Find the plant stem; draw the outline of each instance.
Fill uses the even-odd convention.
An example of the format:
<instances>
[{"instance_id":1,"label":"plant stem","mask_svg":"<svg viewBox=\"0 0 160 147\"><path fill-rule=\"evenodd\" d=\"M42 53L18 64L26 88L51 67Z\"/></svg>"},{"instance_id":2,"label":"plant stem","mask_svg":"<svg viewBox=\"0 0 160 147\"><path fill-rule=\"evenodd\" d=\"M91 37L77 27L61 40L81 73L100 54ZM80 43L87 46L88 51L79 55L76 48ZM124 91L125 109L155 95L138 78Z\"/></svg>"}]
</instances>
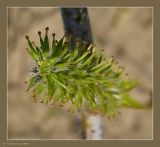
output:
<instances>
[{"instance_id":1,"label":"plant stem","mask_svg":"<svg viewBox=\"0 0 160 147\"><path fill-rule=\"evenodd\" d=\"M71 48L74 48L75 46L75 40L77 37L81 38L81 40L85 41L90 44L91 43L93 42L91 30L88 14L87 8L63 8L61 9L63 22L64 23L64 27L65 31L73 35L72 39L71 42L72 40Z\"/></svg>"},{"instance_id":2,"label":"plant stem","mask_svg":"<svg viewBox=\"0 0 160 147\"><path fill-rule=\"evenodd\" d=\"M90 43L94 42L93 41L90 24L87 8L63 8L61 9L64 26L65 31L72 34L73 35L71 44L71 48L72 50L75 46L75 41L76 37L78 37L82 39L82 41L85 41L90 44ZM81 117L78 119L82 119L78 122L81 122L82 129L81 136L82 139L102 139L103 132L102 125L102 120L101 115L94 114L89 112L90 111L85 111L87 112L82 112Z\"/></svg>"},{"instance_id":3,"label":"plant stem","mask_svg":"<svg viewBox=\"0 0 160 147\"><path fill-rule=\"evenodd\" d=\"M103 133L102 118L100 114L93 114L86 112L84 113L82 113L82 139L102 139L103 137Z\"/></svg>"}]
</instances>

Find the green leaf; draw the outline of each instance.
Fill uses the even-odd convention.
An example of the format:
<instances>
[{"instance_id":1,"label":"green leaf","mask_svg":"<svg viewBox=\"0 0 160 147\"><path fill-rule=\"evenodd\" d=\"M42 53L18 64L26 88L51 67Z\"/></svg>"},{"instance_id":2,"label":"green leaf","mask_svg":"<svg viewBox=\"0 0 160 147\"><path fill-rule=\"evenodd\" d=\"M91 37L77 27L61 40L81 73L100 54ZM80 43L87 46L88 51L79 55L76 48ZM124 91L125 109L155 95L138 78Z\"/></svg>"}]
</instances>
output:
<instances>
[{"instance_id":1,"label":"green leaf","mask_svg":"<svg viewBox=\"0 0 160 147\"><path fill-rule=\"evenodd\" d=\"M138 82L135 80L124 80L126 81L122 81L120 85L120 87L122 90L129 91L136 87Z\"/></svg>"},{"instance_id":2,"label":"green leaf","mask_svg":"<svg viewBox=\"0 0 160 147\"><path fill-rule=\"evenodd\" d=\"M125 107L139 109L145 108L145 106L141 103L137 101L130 96L125 94L125 95L122 96L122 99L120 99L120 103L121 107Z\"/></svg>"},{"instance_id":3,"label":"green leaf","mask_svg":"<svg viewBox=\"0 0 160 147\"><path fill-rule=\"evenodd\" d=\"M95 107L96 106L96 102L94 98L95 95L94 94L92 90L93 89L89 89L91 88L85 86L83 89L81 86L81 92L83 95L85 99L86 97L86 100L90 103L92 107Z\"/></svg>"},{"instance_id":4,"label":"green leaf","mask_svg":"<svg viewBox=\"0 0 160 147\"><path fill-rule=\"evenodd\" d=\"M34 51L30 48L26 48L28 52L35 61L37 61L39 58L36 52Z\"/></svg>"},{"instance_id":5,"label":"green leaf","mask_svg":"<svg viewBox=\"0 0 160 147\"><path fill-rule=\"evenodd\" d=\"M41 34L40 30L38 33L40 41L41 47L40 48L42 49L42 53L44 49L44 42L41 35Z\"/></svg>"},{"instance_id":6,"label":"green leaf","mask_svg":"<svg viewBox=\"0 0 160 147\"><path fill-rule=\"evenodd\" d=\"M41 77L39 76L36 76L32 77L29 81L29 83L27 91L28 91L36 85L41 79Z\"/></svg>"},{"instance_id":7,"label":"green leaf","mask_svg":"<svg viewBox=\"0 0 160 147\"><path fill-rule=\"evenodd\" d=\"M65 89L67 89L66 85L64 84L60 81L59 81L55 75L56 74L52 74L51 76L52 78L57 84Z\"/></svg>"},{"instance_id":8,"label":"green leaf","mask_svg":"<svg viewBox=\"0 0 160 147\"><path fill-rule=\"evenodd\" d=\"M87 58L81 65L80 68L84 68L92 63L93 59L95 55L96 54L92 54L89 58L88 56L88 60Z\"/></svg>"},{"instance_id":9,"label":"green leaf","mask_svg":"<svg viewBox=\"0 0 160 147\"><path fill-rule=\"evenodd\" d=\"M37 52L39 59L39 60L43 60L43 57L41 49L39 48L35 45L35 48Z\"/></svg>"},{"instance_id":10,"label":"green leaf","mask_svg":"<svg viewBox=\"0 0 160 147\"><path fill-rule=\"evenodd\" d=\"M43 93L44 90L45 92L45 84L42 82L41 82L36 86L35 90L35 94L37 98L41 93Z\"/></svg>"},{"instance_id":11,"label":"green leaf","mask_svg":"<svg viewBox=\"0 0 160 147\"><path fill-rule=\"evenodd\" d=\"M104 65L104 63L102 63L95 65L91 70L91 71L95 71L103 67Z\"/></svg>"},{"instance_id":12,"label":"green leaf","mask_svg":"<svg viewBox=\"0 0 160 147\"><path fill-rule=\"evenodd\" d=\"M82 93L78 90L77 89L77 94L73 101L77 108L78 109L80 109L81 106L83 101L83 97Z\"/></svg>"},{"instance_id":13,"label":"green leaf","mask_svg":"<svg viewBox=\"0 0 160 147\"><path fill-rule=\"evenodd\" d=\"M102 101L101 99L101 105L99 105L99 106L103 113L104 113L108 116L110 117L111 115L111 117L118 113L118 108L119 110L118 105L116 101L111 95L107 94L105 98L104 97Z\"/></svg>"},{"instance_id":14,"label":"green leaf","mask_svg":"<svg viewBox=\"0 0 160 147\"><path fill-rule=\"evenodd\" d=\"M52 46L52 55L50 56L55 57L56 57L60 55L60 52L61 54L64 48L63 47L63 43L64 37L62 37L60 41L59 40L57 44Z\"/></svg>"},{"instance_id":15,"label":"green leaf","mask_svg":"<svg viewBox=\"0 0 160 147\"><path fill-rule=\"evenodd\" d=\"M85 59L85 58L89 53L89 51L87 51L73 63L75 63L75 64L80 62Z\"/></svg>"},{"instance_id":16,"label":"green leaf","mask_svg":"<svg viewBox=\"0 0 160 147\"><path fill-rule=\"evenodd\" d=\"M103 73L105 71L106 72L111 69L112 65L110 64L105 64L107 65L103 64L104 65L98 68L93 72L98 73Z\"/></svg>"},{"instance_id":17,"label":"green leaf","mask_svg":"<svg viewBox=\"0 0 160 147\"><path fill-rule=\"evenodd\" d=\"M45 39L44 37L43 49L42 47L45 57L48 56L49 50L49 45L48 32L49 28L48 27L44 30L46 30Z\"/></svg>"},{"instance_id":18,"label":"green leaf","mask_svg":"<svg viewBox=\"0 0 160 147\"><path fill-rule=\"evenodd\" d=\"M55 82L52 78L51 76L47 76L48 88L48 95L51 99L53 97L55 90Z\"/></svg>"}]
</instances>

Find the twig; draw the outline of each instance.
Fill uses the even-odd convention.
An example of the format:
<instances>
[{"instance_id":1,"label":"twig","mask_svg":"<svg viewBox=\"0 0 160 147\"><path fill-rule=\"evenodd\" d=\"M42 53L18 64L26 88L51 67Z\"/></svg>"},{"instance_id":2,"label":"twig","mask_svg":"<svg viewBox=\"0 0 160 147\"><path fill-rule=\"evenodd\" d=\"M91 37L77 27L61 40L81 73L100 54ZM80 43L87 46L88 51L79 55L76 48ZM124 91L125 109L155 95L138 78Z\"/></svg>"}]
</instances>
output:
<instances>
[{"instance_id":1,"label":"twig","mask_svg":"<svg viewBox=\"0 0 160 147\"><path fill-rule=\"evenodd\" d=\"M75 45L75 38L79 37L80 38L84 41L88 42L89 44L93 42L91 31L87 8L63 8L61 9L64 26L65 31L72 34L73 36L71 47L73 49ZM102 139L103 132L102 125L102 119L100 115L94 114L90 114L90 112L82 112L80 119L79 117L81 124L82 128L81 137L83 139Z\"/></svg>"}]
</instances>

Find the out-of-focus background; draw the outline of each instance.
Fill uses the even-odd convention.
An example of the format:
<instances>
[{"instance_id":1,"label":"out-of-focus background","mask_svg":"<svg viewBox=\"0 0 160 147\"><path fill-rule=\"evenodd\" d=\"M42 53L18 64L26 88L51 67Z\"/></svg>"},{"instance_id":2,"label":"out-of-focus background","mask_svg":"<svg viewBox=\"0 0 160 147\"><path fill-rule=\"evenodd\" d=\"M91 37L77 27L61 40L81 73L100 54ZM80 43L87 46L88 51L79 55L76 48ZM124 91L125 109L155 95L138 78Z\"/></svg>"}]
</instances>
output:
<instances>
[{"instance_id":1,"label":"out-of-focus background","mask_svg":"<svg viewBox=\"0 0 160 147\"><path fill-rule=\"evenodd\" d=\"M28 77L33 66L35 64L28 54L25 49L27 46L25 36L29 35L31 39L38 41L38 31L41 30L48 26L50 29L49 33L55 32L58 39L63 36L64 32L60 9L56 8L8 8L8 138L11 139L79 139L79 132L80 128L77 127L77 113L73 114L67 112L61 108L48 106L46 105L32 102L31 98L26 92L26 88L24 82ZM139 85L132 94L135 98L144 103L148 102L151 98L152 92L152 27L152 8L88 8L93 37L98 48L105 50L106 56L115 56L120 65L124 66L127 73L129 73L129 77L139 80ZM103 117L104 127L104 139L152 139L152 110L137 110L123 109L120 116L115 120L109 120L105 117Z\"/></svg>"}]
</instances>

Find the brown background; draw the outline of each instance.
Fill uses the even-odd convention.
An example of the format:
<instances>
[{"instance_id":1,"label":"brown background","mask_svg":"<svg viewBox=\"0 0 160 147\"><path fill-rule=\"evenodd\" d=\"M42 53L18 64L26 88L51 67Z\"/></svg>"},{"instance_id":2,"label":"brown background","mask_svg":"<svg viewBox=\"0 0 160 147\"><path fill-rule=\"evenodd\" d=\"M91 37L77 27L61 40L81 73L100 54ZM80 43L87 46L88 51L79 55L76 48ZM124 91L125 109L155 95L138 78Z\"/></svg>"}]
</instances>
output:
<instances>
[{"instance_id":1,"label":"brown background","mask_svg":"<svg viewBox=\"0 0 160 147\"><path fill-rule=\"evenodd\" d=\"M25 38L26 33L36 40L38 40L37 30L43 30L46 26L50 26L50 33L54 31L59 39L63 34L63 26L59 9L55 8L9 8L8 11L8 84L8 135L9 139L78 139L79 128L77 127L76 116L78 114L70 114L62 109L49 107L45 105L32 103L30 98L26 92L26 88L24 84L25 79L29 76L29 71L34 64L25 49L27 45ZM98 47L105 50L106 56L110 56L114 55L115 57L121 65L125 66L125 70L129 73L129 77L137 79L141 85L131 94L144 103L151 99L152 89L152 13L152 9L150 8L89 8L89 13L91 24L94 40ZM104 139L152 139L152 110L130 110L126 109L122 111L122 115L115 120L110 121L103 117L104 122L105 134Z\"/></svg>"}]
</instances>

